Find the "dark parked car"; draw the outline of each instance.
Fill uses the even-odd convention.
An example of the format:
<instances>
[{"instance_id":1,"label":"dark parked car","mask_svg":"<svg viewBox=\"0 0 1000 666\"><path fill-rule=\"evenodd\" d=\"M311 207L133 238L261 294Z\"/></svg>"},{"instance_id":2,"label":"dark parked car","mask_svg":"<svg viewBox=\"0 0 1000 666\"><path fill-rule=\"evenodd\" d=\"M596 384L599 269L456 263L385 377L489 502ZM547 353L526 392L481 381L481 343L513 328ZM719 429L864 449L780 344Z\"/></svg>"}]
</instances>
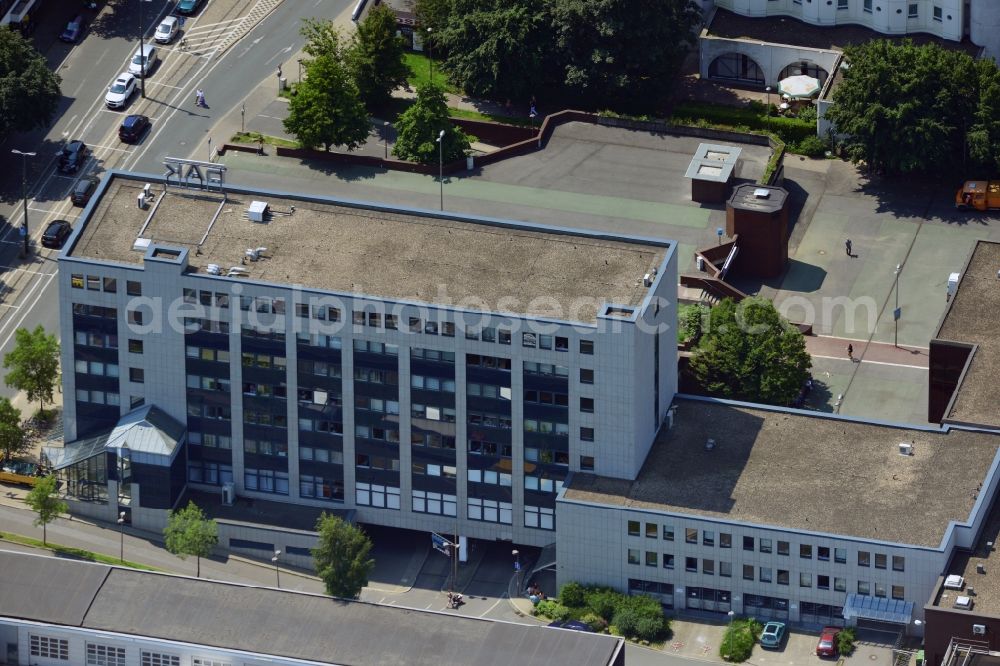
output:
<instances>
[{"instance_id":1,"label":"dark parked car","mask_svg":"<svg viewBox=\"0 0 1000 666\"><path fill-rule=\"evenodd\" d=\"M177 13L182 14L191 14L195 12L201 4L203 0L179 0L179 1L176 7Z\"/></svg>"},{"instance_id":2,"label":"dark parked car","mask_svg":"<svg viewBox=\"0 0 1000 666\"><path fill-rule=\"evenodd\" d=\"M58 249L62 247L64 243L71 233L72 229L71 224L65 220L55 220L49 223L42 236L41 242L44 247Z\"/></svg>"},{"instance_id":3,"label":"dark parked car","mask_svg":"<svg viewBox=\"0 0 1000 666\"><path fill-rule=\"evenodd\" d=\"M84 177L77 182L71 194L71 200L74 205L82 207L88 203L97 187L99 183L98 179L91 177Z\"/></svg>"},{"instance_id":4,"label":"dark parked car","mask_svg":"<svg viewBox=\"0 0 1000 666\"><path fill-rule=\"evenodd\" d=\"M149 118L143 115L128 115L122 122L118 132L120 140L129 143L137 142L151 125Z\"/></svg>"},{"instance_id":5,"label":"dark parked car","mask_svg":"<svg viewBox=\"0 0 1000 666\"><path fill-rule=\"evenodd\" d=\"M75 173L85 161L88 153L88 147L81 141L75 140L70 142L60 151L59 155L58 170L63 173Z\"/></svg>"},{"instance_id":6,"label":"dark parked car","mask_svg":"<svg viewBox=\"0 0 1000 666\"><path fill-rule=\"evenodd\" d=\"M561 628L584 632L588 632L593 633L593 629L587 624L581 621L575 620L567 620L563 621L554 621L548 624L549 627Z\"/></svg>"},{"instance_id":7,"label":"dark parked car","mask_svg":"<svg viewBox=\"0 0 1000 666\"><path fill-rule=\"evenodd\" d=\"M82 35L84 24L84 19L82 15L77 15L69 22L60 36L60 40L67 43L77 43Z\"/></svg>"}]
</instances>

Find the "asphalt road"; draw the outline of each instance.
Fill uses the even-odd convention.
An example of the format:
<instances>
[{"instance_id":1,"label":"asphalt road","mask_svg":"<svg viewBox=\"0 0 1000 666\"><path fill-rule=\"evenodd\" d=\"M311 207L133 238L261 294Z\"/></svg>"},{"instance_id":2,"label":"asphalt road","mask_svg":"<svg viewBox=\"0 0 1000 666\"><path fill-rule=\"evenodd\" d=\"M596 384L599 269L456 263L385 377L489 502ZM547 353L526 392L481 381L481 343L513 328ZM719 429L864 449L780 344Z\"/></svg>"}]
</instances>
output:
<instances>
[{"instance_id":1,"label":"asphalt road","mask_svg":"<svg viewBox=\"0 0 1000 666\"><path fill-rule=\"evenodd\" d=\"M108 110L103 103L106 87L123 71L136 47L135 35L139 16L136 2L122 2L107 6L90 25L82 42L73 48L55 41L46 51L50 64L62 77L63 99L55 122L49 130L13 136L0 149L7 156L11 148L38 153L28 160L29 229L34 249L27 260L20 257L23 214L20 199L21 163L0 173L1 214L7 221L0 230L0 357L11 350L15 329L41 325L51 332L58 332L57 252L40 247L40 236L49 221L62 218L74 223L82 209L71 206L67 197L79 177L98 174L112 168L158 173L163 171L162 161L166 156L209 159L208 131L222 114L240 105L247 94L268 77L274 77L281 62L289 75L296 67L283 61L300 50L303 40L298 31L303 17L336 17L348 7L350 0L319 0L284 2L220 57L213 52L235 32L257 3L210 0L196 16L186 19L181 36L172 44L158 47L160 61L146 79L146 99L137 94L123 111ZM55 172L56 153L67 140L82 139L94 152L79 173L69 177ZM140 143L130 146L119 142L116 132L123 116L139 112L152 118L153 128ZM147 36L173 5L172 0L146 2L143 18ZM204 89L209 109L194 107L194 90ZM13 398L14 390L0 384L0 395ZM230 137L215 137L216 146ZM181 38L187 40L188 49L181 48Z\"/></svg>"}]
</instances>

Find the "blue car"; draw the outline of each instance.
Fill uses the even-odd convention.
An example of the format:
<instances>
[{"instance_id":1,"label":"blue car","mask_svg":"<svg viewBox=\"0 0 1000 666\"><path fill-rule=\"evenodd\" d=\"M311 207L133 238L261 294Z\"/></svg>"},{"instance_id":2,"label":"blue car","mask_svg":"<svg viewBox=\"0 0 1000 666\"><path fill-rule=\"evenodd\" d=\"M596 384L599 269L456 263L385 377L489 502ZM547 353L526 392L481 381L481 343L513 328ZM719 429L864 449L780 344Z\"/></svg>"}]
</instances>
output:
<instances>
[{"instance_id":1,"label":"blue car","mask_svg":"<svg viewBox=\"0 0 1000 666\"><path fill-rule=\"evenodd\" d=\"M577 631L593 633L593 629L587 624L583 622L575 620L568 620L564 621L555 621L546 626L552 627L568 629Z\"/></svg>"},{"instance_id":2,"label":"blue car","mask_svg":"<svg viewBox=\"0 0 1000 666\"><path fill-rule=\"evenodd\" d=\"M69 22L60 36L60 40L67 43L77 43L79 40L83 31L84 19L82 15L77 15Z\"/></svg>"},{"instance_id":3,"label":"blue car","mask_svg":"<svg viewBox=\"0 0 1000 666\"><path fill-rule=\"evenodd\" d=\"M776 649L780 648L786 636L786 625L781 622L774 621L766 623L759 639L759 642L762 648Z\"/></svg>"},{"instance_id":4,"label":"blue car","mask_svg":"<svg viewBox=\"0 0 1000 666\"><path fill-rule=\"evenodd\" d=\"M176 11L181 14L191 14L195 12L201 4L202 0L179 0L176 7Z\"/></svg>"}]
</instances>

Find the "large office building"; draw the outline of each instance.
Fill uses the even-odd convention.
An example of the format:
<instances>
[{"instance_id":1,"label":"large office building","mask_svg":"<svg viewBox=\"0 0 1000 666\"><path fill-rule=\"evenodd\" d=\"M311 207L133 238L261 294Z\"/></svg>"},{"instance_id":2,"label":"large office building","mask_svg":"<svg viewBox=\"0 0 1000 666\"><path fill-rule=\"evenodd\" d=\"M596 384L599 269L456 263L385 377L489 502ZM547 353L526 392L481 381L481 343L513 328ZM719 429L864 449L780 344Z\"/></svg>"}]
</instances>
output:
<instances>
[{"instance_id":1,"label":"large office building","mask_svg":"<svg viewBox=\"0 0 1000 666\"><path fill-rule=\"evenodd\" d=\"M73 492L73 510L109 518L126 509L137 526L158 526L186 488L351 511L359 522L539 545L555 542L555 497L574 470L631 480L639 472L676 392L676 247L666 242L220 186L189 188L179 181L112 173L102 183L60 255L60 299L66 447L49 453Z\"/></svg>"},{"instance_id":2,"label":"large office building","mask_svg":"<svg viewBox=\"0 0 1000 666\"><path fill-rule=\"evenodd\" d=\"M516 664L530 666L570 663L580 666L625 666L624 639L540 626L529 626L447 613L336 599L327 596L154 573L37 555L0 551L0 663L40 666L92 665L125 666L315 666L403 664L414 666L447 666Z\"/></svg>"}]
</instances>

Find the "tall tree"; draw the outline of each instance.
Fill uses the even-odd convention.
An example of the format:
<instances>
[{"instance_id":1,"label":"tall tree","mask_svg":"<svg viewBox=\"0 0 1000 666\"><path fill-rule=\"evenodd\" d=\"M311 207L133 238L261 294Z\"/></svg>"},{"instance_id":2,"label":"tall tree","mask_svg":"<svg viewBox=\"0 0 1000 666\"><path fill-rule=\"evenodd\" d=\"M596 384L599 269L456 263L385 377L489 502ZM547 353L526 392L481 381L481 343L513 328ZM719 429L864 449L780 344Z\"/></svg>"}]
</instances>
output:
<instances>
[{"instance_id":1,"label":"tall tree","mask_svg":"<svg viewBox=\"0 0 1000 666\"><path fill-rule=\"evenodd\" d=\"M15 348L4 356L3 367L8 370L5 380L6 385L26 393L30 402L38 400L41 412L45 402L51 402L59 376L59 360L60 348L57 338L53 335L48 335L42 326L38 325L32 332L22 327L15 332Z\"/></svg>"},{"instance_id":2,"label":"tall tree","mask_svg":"<svg viewBox=\"0 0 1000 666\"><path fill-rule=\"evenodd\" d=\"M471 146L470 138L458 127L450 122L446 99L440 87L432 84L417 89L417 100L398 119L396 124L397 139L392 153L402 159L427 164L436 163L441 157L446 162L462 158ZM442 145L439 150L437 140L442 130L446 131Z\"/></svg>"},{"instance_id":3,"label":"tall tree","mask_svg":"<svg viewBox=\"0 0 1000 666\"><path fill-rule=\"evenodd\" d=\"M2 452L2 461L7 461L24 452L28 447L28 442L24 431L21 426L21 412L13 406L8 398L0 396L0 452Z\"/></svg>"},{"instance_id":4,"label":"tall tree","mask_svg":"<svg viewBox=\"0 0 1000 666\"><path fill-rule=\"evenodd\" d=\"M453 0L416 0L414 10L417 21L417 28L423 41L429 41L427 29L431 28L430 39L434 33L439 34L449 23L453 10Z\"/></svg>"},{"instance_id":5,"label":"tall tree","mask_svg":"<svg viewBox=\"0 0 1000 666\"><path fill-rule=\"evenodd\" d=\"M435 40L448 54L444 67L453 80L468 94L479 97L525 100L541 92L542 87L552 80L553 59L552 38L547 3L534 0L453 0L453 8L448 25Z\"/></svg>"},{"instance_id":6,"label":"tall tree","mask_svg":"<svg viewBox=\"0 0 1000 666\"><path fill-rule=\"evenodd\" d=\"M405 84L410 73L404 59L405 42L397 33L395 13L385 3L374 6L359 24L348 53L348 60L362 101L371 109L380 107L388 102L394 89Z\"/></svg>"},{"instance_id":7,"label":"tall tree","mask_svg":"<svg viewBox=\"0 0 1000 666\"><path fill-rule=\"evenodd\" d=\"M336 516L324 513L317 522L316 528L319 538L319 543L312 551L318 576L324 581L327 593L332 596L351 599L357 598L368 581L368 577L374 565L374 560L369 557L372 543L363 531Z\"/></svg>"},{"instance_id":8,"label":"tall tree","mask_svg":"<svg viewBox=\"0 0 1000 666\"><path fill-rule=\"evenodd\" d=\"M183 559L190 555L196 556L197 565L196 576L200 578L200 558L209 556L218 542L218 526L216 521L206 518L203 511L191 500L186 508L178 510L171 510L168 515L168 523L164 531L167 550Z\"/></svg>"},{"instance_id":9,"label":"tall tree","mask_svg":"<svg viewBox=\"0 0 1000 666\"><path fill-rule=\"evenodd\" d=\"M834 104L826 113L843 139L848 156L856 163L864 163L871 170L892 174L913 173L952 173L963 166L966 134L974 125L974 116L979 97L977 72L973 59L965 53L944 49L934 44L918 46L909 41L897 43L886 40L875 40L846 49L845 54L849 67L843 71L844 79L833 93Z\"/></svg>"},{"instance_id":10,"label":"tall tree","mask_svg":"<svg viewBox=\"0 0 1000 666\"><path fill-rule=\"evenodd\" d=\"M340 60L343 56L343 39L339 30L332 21L325 19L305 18L299 32L306 40L302 50L313 59L325 56Z\"/></svg>"},{"instance_id":11,"label":"tall tree","mask_svg":"<svg viewBox=\"0 0 1000 666\"><path fill-rule=\"evenodd\" d=\"M61 513L65 513L68 509L67 504L57 496L57 479L51 475L39 479L26 497L26 502L38 515L33 522L34 526L43 526L43 544L47 544L47 524L54 521Z\"/></svg>"},{"instance_id":12,"label":"tall tree","mask_svg":"<svg viewBox=\"0 0 1000 666\"><path fill-rule=\"evenodd\" d=\"M327 152L334 144L352 150L365 143L370 131L370 122L354 81L343 61L327 55L322 55L305 63L306 77L297 87L297 94L290 99L288 116L283 122L285 129L296 137L304 147L315 147L321 144Z\"/></svg>"},{"instance_id":13,"label":"tall tree","mask_svg":"<svg viewBox=\"0 0 1000 666\"><path fill-rule=\"evenodd\" d=\"M978 99L971 126L968 133L968 155L973 165L987 172L994 172L1000 169L1000 69L992 59L982 59L975 62L978 87Z\"/></svg>"},{"instance_id":14,"label":"tall tree","mask_svg":"<svg viewBox=\"0 0 1000 666\"><path fill-rule=\"evenodd\" d=\"M552 3L552 21L557 59L564 63L564 83L569 91L586 100L618 109L652 109L665 97L683 60L696 37L695 30L701 19L700 8L690 0L561 0Z\"/></svg>"},{"instance_id":15,"label":"tall tree","mask_svg":"<svg viewBox=\"0 0 1000 666\"><path fill-rule=\"evenodd\" d=\"M719 397L778 405L789 405L798 395L807 377L811 362L802 333L783 319L769 300L751 297L738 304L731 299L725 299L712 308L708 330L704 331L691 359L689 370L705 391Z\"/></svg>"},{"instance_id":16,"label":"tall tree","mask_svg":"<svg viewBox=\"0 0 1000 666\"><path fill-rule=\"evenodd\" d=\"M21 132L48 126L57 110L61 97L59 76L51 71L45 59L26 38L8 26L2 26L0 30L0 138L11 132Z\"/></svg>"}]
</instances>

